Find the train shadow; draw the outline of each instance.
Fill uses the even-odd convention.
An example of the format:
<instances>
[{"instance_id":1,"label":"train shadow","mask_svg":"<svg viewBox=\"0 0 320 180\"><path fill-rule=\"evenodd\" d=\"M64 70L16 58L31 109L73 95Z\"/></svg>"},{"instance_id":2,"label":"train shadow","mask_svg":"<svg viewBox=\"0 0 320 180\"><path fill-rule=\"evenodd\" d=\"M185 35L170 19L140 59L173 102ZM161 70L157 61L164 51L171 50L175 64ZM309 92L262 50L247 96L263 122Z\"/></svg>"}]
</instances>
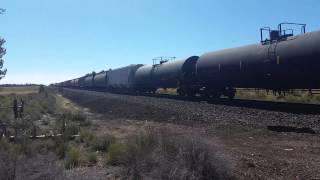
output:
<instances>
[{"instance_id":1,"label":"train shadow","mask_svg":"<svg viewBox=\"0 0 320 180\"><path fill-rule=\"evenodd\" d=\"M291 103L283 102L262 101L256 100L249 100L235 99L231 100L227 99L214 99L216 100L211 100L207 101L208 103L213 104L225 105L229 106L242 107L258 109L272 111L277 111L290 113L299 114L320 114L320 105L314 104Z\"/></svg>"},{"instance_id":2,"label":"train shadow","mask_svg":"<svg viewBox=\"0 0 320 180\"><path fill-rule=\"evenodd\" d=\"M267 129L271 131L280 132L288 132L301 133L312 134L316 134L316 133L313 129L309 128L304 128L306 127L300 128L289 126L267 126Z\"/></svg>"}]
</instances>

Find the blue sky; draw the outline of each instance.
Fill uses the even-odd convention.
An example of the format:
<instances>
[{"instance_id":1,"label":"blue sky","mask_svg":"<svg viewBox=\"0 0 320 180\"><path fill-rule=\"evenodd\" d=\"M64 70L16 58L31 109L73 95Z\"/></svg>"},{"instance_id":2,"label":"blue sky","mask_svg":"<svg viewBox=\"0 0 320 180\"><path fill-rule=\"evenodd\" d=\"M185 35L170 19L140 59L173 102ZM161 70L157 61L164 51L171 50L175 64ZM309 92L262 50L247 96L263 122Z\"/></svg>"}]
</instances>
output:
<instances>
[{"instance_id":1,"label":"blue sky","mask_svg":"<svg viewBox=\"0 0 320 180\"><path fill-rule=\"evenodd\" d=\"M155 56L174 56L181 58L193 55L200 55L206 52L258 42L260 38L258 29L263 26L270 26L275 27L280 22L299 22L307 24L307 31L312 31L320 29L320 1L316 0L295 1L291 0L271 0L267 1L253 0L244 0L240 1L228 0L97 0L0 0L0 7L6 9L5 15L0 15L0 36L6 39L7 54L4 58L5 66L8 70L7 75L0 83L42 83L47 84L77 77L89 72L118 67L136 63L150 64Z\"/></svg>"}]
</instances>

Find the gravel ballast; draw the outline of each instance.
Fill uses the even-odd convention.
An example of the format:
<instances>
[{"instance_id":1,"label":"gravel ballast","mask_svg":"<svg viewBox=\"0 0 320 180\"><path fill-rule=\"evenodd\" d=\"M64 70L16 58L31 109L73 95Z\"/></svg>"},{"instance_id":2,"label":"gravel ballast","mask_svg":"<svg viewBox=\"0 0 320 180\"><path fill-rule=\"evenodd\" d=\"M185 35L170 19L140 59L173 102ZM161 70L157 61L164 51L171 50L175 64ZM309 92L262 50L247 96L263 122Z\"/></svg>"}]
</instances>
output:
<instances>
[{"instance_id":1,"label":"gravel ballast","mask_svg":"<svg viewBox=\"0 0 320 180\"><path fill-rule=\"evenodd\" d=\"M301 128L308 128L312 129L316 132L318 132L320 128L320 115L308 114L299 114L264 110L253 108L239 107L216 104L210 104L206 102L195 102L161 98L154 97L136 96L115 94L100 92L67 89L63 92L65 96L80 104L94 106L93 110L100 112L107 112L111 115L116 115L127 116L134 119L143 120L150 120L167 121L171 121L179 123L184 123L197 121L203 123L207 123L216 126L242 126L245 128L265 128L268 126L287 126Z\"/></svg>"}]
</instances>

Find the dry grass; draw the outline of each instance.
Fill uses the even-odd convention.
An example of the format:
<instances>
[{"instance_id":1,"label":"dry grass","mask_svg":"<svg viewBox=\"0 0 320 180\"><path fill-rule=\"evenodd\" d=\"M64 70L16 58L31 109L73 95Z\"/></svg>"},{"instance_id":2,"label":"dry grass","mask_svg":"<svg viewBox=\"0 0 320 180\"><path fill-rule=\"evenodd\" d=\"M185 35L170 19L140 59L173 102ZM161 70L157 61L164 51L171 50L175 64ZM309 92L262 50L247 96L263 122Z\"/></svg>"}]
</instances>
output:
<instances>
[{"instance_id":1,"label":"dry grass","mask_svg":"<svg viewBox=\"0 0 320 180\"><path fill-rule=\"evenodd\" d=\"M76 147L69 147L68 151L66 155L66 159L65 166L68 170L69 169L79 166L80 162L80 158L81 158L80 154L80 150Z\"/></svg>"},{"instance_id":2,"label":"dry grass","mask_svg":"<svg viewBox=\"0 0 320 180\"><path fill-rule=\"evenodd\" d=\"M24 95L27 104L25 112L29 117L27 122L32 122L29 124L21 124L22 131L18 135L15 143L3 142L0 143L0 166L4 168L2 173L9 172L6 174L0 174L9 178L16 175L17 162L23 157L36 160L35 164L39 164L37 156L42 154L45 158L50 153L54 154L52 162L63 162L62 167L68 169L80 166L85 166L104 163L123 169L123 174L130 179L148 178L157 179L226 179L231 178L228 174L228 169L224 162L215 156L214 150L200 140L187 137L178 136L173 132L163 129L154 129L150 128L126 140L117 140L112 135L106 134L98 136L86 115L80 112L61 111L61 107L56 107L58 103L53 91L46 90L42 93ZM37 126L39 132L46 126L50 132L60 133L63 135L51 139L37 140L31 140L27 138L32 133L35 122L42 121L42 116L48 114L54 118L53 125L51 120L44 121L41 126ZM54 173L62 173L52 166L52 171L48 170L44 172L46 177L52 177ZM43 175L43 173L35 172L26 165L24 170L36 174ZM80 137L72 140L69 136L80 133ZM10 100L4 99L9 102Z\"/></svg>"},{"instance_id":3,"label":"dry grass","mask_svg":"<svg viewBox=\"0 0 320 180\"><path fill-rule=\"evenodd\" d=\"M52 91L46 88L40 93L38 89L34 89L33 93L29 94L25 87L18 87L18 91L16 87L9 87L12 89L7 88L6 90L10 91L9 95L0 95L1 106L12 106L12 102L14 98L22 99L25 101L25 105L23 118L14 120L12 109L7 109L0 111L0 123L4 123L8 125L7 132L11 135L15 136L12 142L8 142L6 138L0 139L0 179L14 179L20 174L25 174L25 178L30 177L40 177L37 179L53 179L56 177L62 177L62 171L58 170L60 174L56 174L57 172L54 164L60 158L66 160L66 167L70 168L80 164L77 152L70 148L73 140L66 137L79 133L80 126L90 127L90 123L87 122L87 118L81 114L74 114L70 113L62 114L58 111L55 92ZM34 164L38 164L45 163L47 156L51 158L52 169L46 169L40 172L34 170L34 168L43 169L40 167L25 166L19 169L26 161L30 161ZM53 133L63 133L63 136L51 138L33 139L29 138L33 135L41 135L43 133L47 135ZM21 91L25 92L18 95L11 93ZM61 122L65 122L66 126L62 129ZM43 165L45 169L47 164ZM35 163L31 161L35 159ZM44 118L44 116L51 118Z\"/></svg>"},{"instance_id":4,"label":"dry grass","mask_svg":"<svg viewBox=\"0 0 320 180\"><path fill-rule=\"evenodd\" d=\"M297 103L307 103L320 104L320 95L318 94L312 94L307 91L294 91L289 93L278 95L280 94L275 95L271 92L273 91L267 92L264 90L255 90L237 89L236 98L245 99L263 100L270 101L290 102Z\"/></svg>"},{"instance_id":5,"label":"dry grass","mask_svg":"<svg viewBox=\"0 0 320 180\"><path fill-rule=\"evenodd\" d=\"M156 92L156 93L163 94L177 95L176 88L166 88L168 89L159 88Z\"/></svg>"},{"instance_id":6,"label":"dry grass","mask_svg":"<svg viewBox=\"0 0 320 180\"><path fill-rule=\"evenodd\" d=\"M320 94L311 94L307 91L294 91L290 93L283 94L275 96L272 92L273 91L267 92L264 90L259 90L247 89L239 88L241 89L237 89L236 98L245 99L261 100L272 101L288 102L301 103L309 103L320 104ZM156 92L160 94L164 94L177 95L176 90L177 89L171 88L165 89L161 88L156 91Z\"/></svg>"},{"instance_id":7,"label":"dry grass","mask_svg":"<svg viewBox=\"0 0 320 180\"><path fill-rule=\"evenodd\" d=\"M7 95L11 94L22 95L33 94L38 93L39 89L39 86L15 86L11 87L0 87L0 95Z\"/></svg>"}]
</instances>

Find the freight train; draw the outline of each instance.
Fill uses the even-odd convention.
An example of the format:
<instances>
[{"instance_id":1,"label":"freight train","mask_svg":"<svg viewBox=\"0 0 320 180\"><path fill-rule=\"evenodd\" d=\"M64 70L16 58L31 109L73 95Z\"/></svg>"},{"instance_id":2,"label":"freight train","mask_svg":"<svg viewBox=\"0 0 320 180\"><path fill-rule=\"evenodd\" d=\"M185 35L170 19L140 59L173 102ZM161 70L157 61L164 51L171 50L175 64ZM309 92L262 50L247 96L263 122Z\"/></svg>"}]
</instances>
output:
<instances>
[{"instance_id":1,"label":"freight train","mask_svg":"<svg viewBox=\"0 0 320 180\"><path fill-rule=\"evenodd\" d=\"M229 49L206 53L200 56L192 56L182 59L174 61L161 60L159 64L148 65L136 64L116 69L94 73L75 79L56 84L56 86L72 88L95 89L117 92L121 91L132 92L154 93L158 88L176 88L179 95L184 96L192 96L199 95L211 98L217 98L221 96L225 96L232 98L235 96L236 88L250 88L271 90L278 92L282 92L294 89L320 89L320 31L305 33L306 24L286 23L281 23L276 30L271 30L269 27L260 29L261 39L260 43ZM302 33L294 34L294 29L286 29L285 26L298 26ZM265 40L266 33L268 37Z\"/></svg>"}]
</instances>

